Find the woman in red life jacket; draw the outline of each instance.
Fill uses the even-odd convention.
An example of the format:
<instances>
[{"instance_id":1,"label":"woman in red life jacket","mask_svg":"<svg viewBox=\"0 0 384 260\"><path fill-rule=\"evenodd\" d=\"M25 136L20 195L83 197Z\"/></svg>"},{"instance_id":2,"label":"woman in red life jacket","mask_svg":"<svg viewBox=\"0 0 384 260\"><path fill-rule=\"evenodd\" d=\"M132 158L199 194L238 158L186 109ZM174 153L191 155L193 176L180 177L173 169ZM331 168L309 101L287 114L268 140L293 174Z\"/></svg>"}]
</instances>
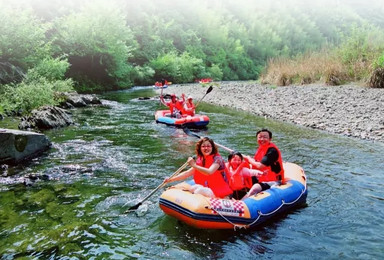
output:
<instances>
[{"instance_id":1,"label":"woman in red life jacket","mask_svg":"<svg viewBox=\"0 0 384 260\"><path fill-rule=\"evenodd\" d=\"M162 104L169 107L171 115L171 117L175 117L180 118L184 111L183 105L185 101L185 96L186 95L182 94L182 100L178 100L175 94L171 94L171 101L167 102L166 103L162 95L160 95L160 100Z\"/></svg>"},{"instance_id":2,"label":"woman in red life jacket","mask_svg":"<svg viewBox=\"0 0 384 260\"><path fill-rule=\"evenodd\" d=\"M214 198L226 198L233 193L226 180L225 167L224 159L220 155L217 148L212 139L205 137L197 142L195 149L197 157L196 161L193 157L188 158L188 162L191 168L172 178L168 178L163 181L165 183L183 180L191 176L193 176L195 183L190 189L191 192L195 194L201 194L207 197Z\"/></svg>"},{"instance_id":3,"label":"woman in red life jacket","mask_svg":"<svg viewBox=\"0 0 384 260\"><path fill-rule=\"evenodd\" d=\"M233 191L233 198L238 200L244 197L253 185L259 182L257 177L263 175L262 171L254 169L249 169L249 163L243 159L243 155L239 152L231 152L228 157L228 163L226 163L227 171L227 177L230 186Z\"/></svg>"},{"instance_id":4,"label":"woman in red life jacket","mask_svg":"<svg viewBox=\"0 0 384 260\"><path fill-rule=\"evenodd\" d=\"M187 100L184 104L184 113L187 115L194 116L195 114L195 105L194 105L192 96L188 96Z\"/></svg>"},{"instance_id":5,"label":"woman in red life jacket","mask_svg":"<svg viewBox=\"0 0 384 260\"><path fill-rule=\"evenodd\" d=\"M255 154L254 159L248 156L246 157L253 168L266 172L264 175L259 177L259 183L253 185L249 192L245 195L243 199L244 199L261 191L268 189L273 185L278 185L284 182L284 174L283 163L281 153L277 146L271 142L272 138L272 133L266 129L262 129L256 133L257 143L258 141L259 146Z\"/></svg>"}]
</instances>

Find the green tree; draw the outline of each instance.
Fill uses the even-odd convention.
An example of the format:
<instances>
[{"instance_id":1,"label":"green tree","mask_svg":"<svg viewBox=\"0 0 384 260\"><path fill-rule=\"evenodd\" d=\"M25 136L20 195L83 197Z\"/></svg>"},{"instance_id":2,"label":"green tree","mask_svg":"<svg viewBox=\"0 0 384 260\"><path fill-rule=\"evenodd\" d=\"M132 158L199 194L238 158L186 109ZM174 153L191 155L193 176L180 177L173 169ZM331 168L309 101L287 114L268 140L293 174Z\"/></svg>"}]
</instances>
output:
<instances>
[{"instance_id":1,"label":"green tree","mask_svg":"<svg viewBox=\"0 0 384 260\"><path fill-rule=\"evenodd\" d=\"M156 79L166 78L172 81L180 83L184 83L191 82L198 78L202 75L206 75L205 66L202 60L194 57L190 56L188 52L184 52L179 56L176 52L172 52L164 55L160 56L156 59L152 60L150 64L154 69L156 71L155 76Z\"/></svg>"},{"instance_id":2,"label":"green tree","mask_svg":"<svg viewBox=\"0 0 384 260\"><path fill-rule=\"evenodd\" d=\"M67 54L71 67L68 76L72 77L78 82L77 89L86 92L99 89L113 89L117 87L126 87L132 84L132 79L129 77L132 75L133 65L127 62L132 55L132 51L137 48L137 43L134 38L131 30L126 24L124 15L116 2L107 3L99 1L95 3L85 5L79 12L68 15L56 21L56 28L55 43L59 48L56 52Z\"/></svg>"},{"instance_id":3,"label":"green tree","mask_svg":"<svg viewBox=\"0 0 384 260\"><path fill-rule=\"evenodd\" d=\"M49 28L49 25L43 23L33 14L32 9L21 6L0 2L0 62L8 62L25 70L37 64L42 59L50 55L50 50L45 34Z\"/></svg>"}]
</instances>

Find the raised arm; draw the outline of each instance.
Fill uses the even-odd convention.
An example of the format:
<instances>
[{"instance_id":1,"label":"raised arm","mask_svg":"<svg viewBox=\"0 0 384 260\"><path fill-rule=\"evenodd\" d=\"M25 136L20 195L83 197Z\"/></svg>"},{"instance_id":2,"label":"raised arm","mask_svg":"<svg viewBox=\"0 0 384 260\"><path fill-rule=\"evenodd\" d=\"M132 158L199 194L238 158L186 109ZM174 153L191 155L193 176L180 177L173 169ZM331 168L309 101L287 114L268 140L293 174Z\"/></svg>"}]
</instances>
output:
<instances>
[{"instance_id":1,"label":"raised arm","mask_svg":"<svg viewBox=\"0 0 384 260\"><path fill-rule=\"evenodd\" d=\"M160 101L164 106L168 106L165 101L162 95L160 95Z\"/></svg>"}]
</instances>

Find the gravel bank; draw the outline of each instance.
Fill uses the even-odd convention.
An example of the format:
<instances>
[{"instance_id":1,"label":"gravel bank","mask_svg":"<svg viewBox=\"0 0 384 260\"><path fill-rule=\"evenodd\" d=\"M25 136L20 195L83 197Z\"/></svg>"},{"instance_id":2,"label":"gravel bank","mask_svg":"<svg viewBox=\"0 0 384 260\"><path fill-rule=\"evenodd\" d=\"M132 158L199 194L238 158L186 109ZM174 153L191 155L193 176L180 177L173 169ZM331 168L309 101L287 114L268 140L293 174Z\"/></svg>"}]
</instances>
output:
<instances>
[{"instance_id":1,"label":"gravel bank","mask_svg":"<svg viewBox=\"0 0 384 260\"><path fill-rule=\"evenodd\" d=\"M259 116L271 118L333 133L358 138L384 142L384 89L375 89L350 85L336 86L312 85L277 87L248 82L220 82L220 86L214 88L212 92L205 96L204 102L222 106L226 106L247 111ZM175 84L164 90L164 94L175 93L178 97L182 93L193 95L196 103L206 92L207 88L203 88L200 84L187 84L179 85Z\"/></svg>"}]
</instances>

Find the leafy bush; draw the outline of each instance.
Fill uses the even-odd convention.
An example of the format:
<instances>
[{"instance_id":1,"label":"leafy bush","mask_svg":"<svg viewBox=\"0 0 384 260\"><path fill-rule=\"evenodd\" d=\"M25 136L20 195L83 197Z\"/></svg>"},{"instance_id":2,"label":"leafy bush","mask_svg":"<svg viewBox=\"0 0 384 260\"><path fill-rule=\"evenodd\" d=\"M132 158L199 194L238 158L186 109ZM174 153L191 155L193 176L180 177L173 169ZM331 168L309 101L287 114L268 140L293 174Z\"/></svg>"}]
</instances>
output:
<instances>
[{"instance_id":1,"label":"leafy bush","mask_svg":"<svg viewBox=\"0 0 384 260\"><path fill-rule=\"evenodd\" d=\"M55 93L60 92L66 92L73 91L73 83L71 79L64 80L50 81L44 78L40 78L33 81L23 82L16 85L12 84L3 86L3 91L0 95L1 105L2 109L8 111L16 111L21 110L24 112L29 112L33 109L46 105L56 105L60 102L55 97Z\"/></svg>"},{"instance_id":2,"label":"leafy bush","mask_svg":"<svg viewBox=\"0 0 384 260\"><path fill-rule=\"evenodd\" d=\"M353 27L351 33L336 50L337 54L341 59L343 64L344 64L350 80L360 80L369 77L371 70L370 66L373 64L379 54L383 51L384 39L384 32L376 27L366 25L361 27Z\"/></svg>"},{"instance_id":3,"label":"leafy bush","mask_svg":"<svg viewBox=\"0 0 384 260\"><path fill-rule=\"evenodd\" d=\"M65 73L69 66L69 64L65 59L55 58L45 58L38 63L36 67L29 69L25 78L20 84L10 84L1 86L0 93L0 106L2 111L16 111L21 110L24 112L28 112L35 108L45 105L56 105L61 101L56 98L57 97L56 93L61 92L68 92L73 91L73 83L72 79L67 79L63 80Z\"/></svg>"},{"instance_id":4,"label":"leafy bush","mask_svg":"<svg viewBox=\"0 0 384 260\"><path fill-rule=\"evenodd\" d=\"M34 81L38 80L42 77L50 81L60 80L64 79L65 74L68 69L70 65L66 59L56 58L57 59L50 57L49 58L45 58L41 61L33 68L28 70L27 79L27 81Z\"/></svg>"}]
</instances>

